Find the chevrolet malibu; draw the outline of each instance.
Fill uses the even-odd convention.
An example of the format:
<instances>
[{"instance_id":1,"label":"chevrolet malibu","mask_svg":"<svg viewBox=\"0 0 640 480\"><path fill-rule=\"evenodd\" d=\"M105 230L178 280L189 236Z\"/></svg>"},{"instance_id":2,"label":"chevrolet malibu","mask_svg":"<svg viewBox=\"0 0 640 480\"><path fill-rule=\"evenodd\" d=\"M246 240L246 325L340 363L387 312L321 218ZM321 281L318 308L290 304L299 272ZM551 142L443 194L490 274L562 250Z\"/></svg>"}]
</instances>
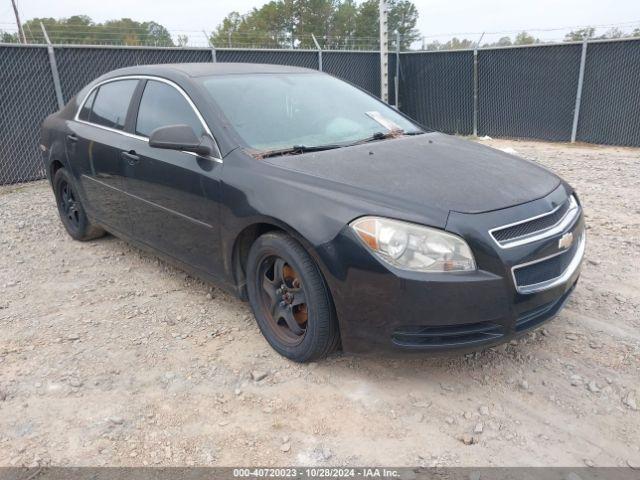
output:
<instances>
[{"instance_id":1,"label":"chevrolet malibu","mask_svg":"<svg viewBox=\"0 0 640 480\"><path fill-rule=\"evenodd\" d=\"M349 352L400 350L429 352L478 349L509 340L542 324L557 314L576 285L585 248L585 226L579 197L566 182L541 166L479 144L423 129L409 118L356 87L328 75L308 69L250 64L177 64L127 68L110 72L87 85L60 111L48 117L42 127L40 148L62 222L71 237L82 242L112 233L248 300L264 337L277 352L299 363L319 358L340 347Z\"/></svg>"}]
</instances>

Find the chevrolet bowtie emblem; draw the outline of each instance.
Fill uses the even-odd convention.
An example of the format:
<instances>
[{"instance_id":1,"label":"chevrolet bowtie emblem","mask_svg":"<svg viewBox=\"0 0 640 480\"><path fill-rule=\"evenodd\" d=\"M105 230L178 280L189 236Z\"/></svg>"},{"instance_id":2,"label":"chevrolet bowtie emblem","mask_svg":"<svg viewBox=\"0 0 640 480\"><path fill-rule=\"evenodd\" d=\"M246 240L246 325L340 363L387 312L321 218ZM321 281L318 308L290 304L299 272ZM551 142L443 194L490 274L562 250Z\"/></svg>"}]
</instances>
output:
<instances>
[{"instance_id":1,"label":"chevrolet bowtie emblem","mask_svg":"<svg viewBox=\"0 0 640 480\"><path fill-rule=\"evenodd\" d=\"M567 249L572 245L573 241L573 233L571 232L567 232L569 233L566 233L559 239L558 243L558 247L560 250Z\"/></svg>"}]
</instances>

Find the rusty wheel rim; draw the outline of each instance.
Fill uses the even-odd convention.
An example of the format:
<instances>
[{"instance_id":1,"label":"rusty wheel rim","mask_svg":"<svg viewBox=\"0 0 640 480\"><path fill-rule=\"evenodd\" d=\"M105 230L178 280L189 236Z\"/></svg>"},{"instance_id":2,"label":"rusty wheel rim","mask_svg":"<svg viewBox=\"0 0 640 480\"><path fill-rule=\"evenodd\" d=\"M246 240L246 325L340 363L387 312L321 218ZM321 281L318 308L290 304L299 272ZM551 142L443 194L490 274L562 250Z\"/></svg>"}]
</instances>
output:
<instances>
[{"instance_id":1,"label":"rusty wheel rim","mask_svg":"<svg viewBox=\"0 0 640 480\"><path fill-rule=\"evenodd\" d=\"M261 293L262 308L272 330L283 343L289 346L294 346L302 342L306 332L308 320L308 309L306 295L301 278L294 268L283 259L277 256L268 256L262 260L258 273L259 289Z\"/></svg>"}]
</instances>

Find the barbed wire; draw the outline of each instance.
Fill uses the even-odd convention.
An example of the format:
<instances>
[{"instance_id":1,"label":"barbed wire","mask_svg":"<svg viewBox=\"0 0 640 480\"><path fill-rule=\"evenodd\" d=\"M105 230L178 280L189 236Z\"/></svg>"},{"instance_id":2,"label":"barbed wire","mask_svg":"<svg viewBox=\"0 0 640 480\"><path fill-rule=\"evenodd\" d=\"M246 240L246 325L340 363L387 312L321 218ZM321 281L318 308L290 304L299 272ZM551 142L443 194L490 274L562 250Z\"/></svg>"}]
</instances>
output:
<instances>
[{"instance_id":1,"label":"barbed wire","mask_svg":"<svg viewBox=\"0 0 640 480\"><path fill-rule=\"evenodd\" d=\"M591 28L597 29L602 28L627 27L627 28L640 26L640 19L626 22L603 24L578 25L562 27L544 28L522 28L511 30L487 31L463 32L451 32L431 34L422 36L425 38L429 38L462 36L487 35L500 35L515 34L523 32L532 33L545 32L564 31L568 32L582 29Z\"/></svg>"},{"instance_id":2,"label":"barbed wire","mask_svg":"<svg viewBox=\"0 0 640 480\"><path fill-rule=\"evenodd\" d=\"M211 33L183 28L173 28L163 27L164 30L140 26L103 25L91 26L69 26L51 25L46 27L47 32L53 43L67 44L127 46L174 46L188 48L205 48L213 46L217 48L278 49L315 49L316 40L322 49L341 50L378 50L380 39L376 36L331 35L314 37L310 34L291 34L287 32L258 33L250 32L235 32ZM537 43L560 43L567 40L567 34L583 29L592 29L600 34L596 38L617 38L621 36L627 37L640 28L640 20L630 20L625 22L559 27L448 33L434 33L422 36L410 42L402 38L402 49L419 50L435 50L453 48L470 48L482 39L481 47L497 45L506 36L510 37L507 45L514 45L516 36L525 32ZM0 42L19 42L15 23L0 22ZM27 43L44 43L44 37L40 29L24 28ZM394 49L396 40L394 35L390 35L388 48ZM561 33L553 38L547 35L553 32ZM545 34L540 38L536 38L536 34ZM611 30L602 32L606 27Z\"/></svg>"}]
</instances>

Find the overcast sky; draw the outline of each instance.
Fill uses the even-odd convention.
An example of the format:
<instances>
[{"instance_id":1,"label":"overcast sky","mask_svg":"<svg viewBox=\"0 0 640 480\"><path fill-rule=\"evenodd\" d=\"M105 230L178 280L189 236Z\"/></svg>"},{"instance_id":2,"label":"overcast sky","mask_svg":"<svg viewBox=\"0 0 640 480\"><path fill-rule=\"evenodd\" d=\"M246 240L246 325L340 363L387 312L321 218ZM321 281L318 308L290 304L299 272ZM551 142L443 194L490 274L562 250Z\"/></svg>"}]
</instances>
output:
<instances>
[{"instance_id":1,"label":"overcast sky","mask_svg":"<svg viewBox=\"0 0 640 480\"><path fill-rule=\"evenodd\" d=\"M628 31L640 26L640 0L529 0L525 2L514 0L507 1L499 0L414 0L421 16L417 27L429 42L435 39L446 40L454 34L476 40L482 32L508 32L504 34L485 35L485 41L525 29L543 40L561 40L566 30L542 31L576 26L626 23L620 27ZM83 1L63 0L17 0L23 21L35 17L64 17L76 14L86 14L96 21L127 17L140 21L153 20L166 26L175 35L183 32L195 37L203 30L211 31L232 9L244 13L266 2L259 0L235 0L231 2L215 0L182 0L178 1L138 0L87 0ZM10 0L0 0L0 29L9 30L14 20Z\"/></svg>"}]
</instances>

